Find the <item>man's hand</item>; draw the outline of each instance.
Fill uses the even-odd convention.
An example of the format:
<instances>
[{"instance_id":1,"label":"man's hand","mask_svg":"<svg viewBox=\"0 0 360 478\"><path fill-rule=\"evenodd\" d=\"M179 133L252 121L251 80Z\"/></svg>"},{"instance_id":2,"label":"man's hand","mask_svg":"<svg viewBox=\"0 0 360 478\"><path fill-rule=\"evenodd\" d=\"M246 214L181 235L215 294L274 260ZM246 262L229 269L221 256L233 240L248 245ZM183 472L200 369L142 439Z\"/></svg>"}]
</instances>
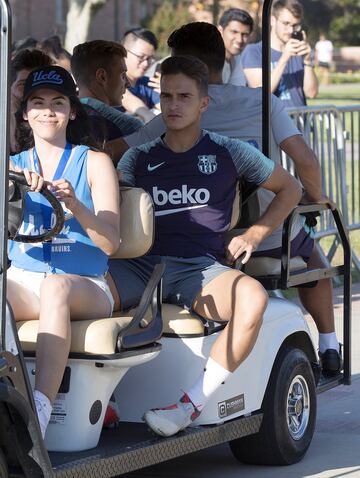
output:
<instances>
[{"instance_id":1,"label":"man's hand","mask_svg":"<svg viewBox=\"0 0 360 478\"><path fill-rule=\"evenodd\" d=\"M161 75L159 72L155 72L154 76L149 79L148 86L154 89L154 91L155 91L160 94L160 85Z\"/></svg>"},{"instance_id":2,"label":"man's hand","mask_svg":"<svg viewBox=\"0 0 360 478\"><path fill-rule=\"evenodd\" d=\"M301 43L305 42L301 41L291 38L286 44L285 46L282 54L282 58L283 58L287 61L293 56L297 56L299 51L299 47Z\"/></svg>"},{"instance_id":3,"label":"man's hand","mask_svg":"<svg viewBox=\"0 0 360 478\"><path fill-rule=\"evenodd\" d=\"M322 195L322 197L316 201L311 200L311 197L310 199L305 191L301 199L300 204L307 205L305 204L310 204L314 203L319 204L327 204L329 205L331 210L332 210L336 209L336 205L331 199L324 195Z\"/></svg>"},{"instance_id":4,"label":"man's hand","mask_svg":"<svg viewBox=\"0 0 360 478\"><path fill-rule=\"evenodd\" d=\"M244 264L249 260L253 251L255 251L258 246L259 242L255 238L250 236L245 232L244 234L234 237L231 240L227 246L226 251L226 260L230 263L234 262L245 252L245 256L241 262Z\"/></svg>"}]
</instances>

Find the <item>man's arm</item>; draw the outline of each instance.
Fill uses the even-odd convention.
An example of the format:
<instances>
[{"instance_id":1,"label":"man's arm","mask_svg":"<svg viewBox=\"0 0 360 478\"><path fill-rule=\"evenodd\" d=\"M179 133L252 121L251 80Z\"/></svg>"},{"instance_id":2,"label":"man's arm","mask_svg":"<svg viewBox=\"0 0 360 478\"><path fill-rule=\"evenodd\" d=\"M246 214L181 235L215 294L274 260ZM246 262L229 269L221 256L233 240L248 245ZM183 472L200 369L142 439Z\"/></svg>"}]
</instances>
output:
<instances>
[{"instance_id":1,"label":"man's arm","mask_svg":"<svg viewBox=\"0 0 360 478\"><path fill-rule=\"evenodd\" d=\"M234 237L230 242L227 249L227 258L230 262L234 262L242 253L247 252L242 262L244 264L249 260L252 253L264 239L270 235L274 229L280 225L298 203L301 197L301 188L299 182L280 166L276 165L271 176L260 186L275 193L275 196L265 213L250 227L242 235Z\"/></svg>"},{"instance_id":2,"label":"man's arm","mask_svg":"<svg viewBox=\"0 0 360 478\"><path fill-rule=\"evenodd\" d=\"M315 98L318 94L318 82L313 65L311 64L309 59L309 63L304 60L304 82L303 89L306 97L312 99L310 98Z\"/></svg>"},{"instance_id":3,"label":"man's arm","mask_svg":"<svg viewBox=\"0 0 360 478\"><path fill-rule=\"evenodd\" d=\"M141 117L144 121L146 123L150 121L154 118L155 114L151 111L143 101L127 89L122 100L122 106L131 114L135 114Z\"/></svg>"},{"instance_id":4,"label":"man's arm","mask_svg":"<svg viewBox=\"0 0 360 478\"><path fill-rule=\"evenodd\" d=\"M321 172L320 164L314 153L304 140L301 135L296 135L288 138L281 142L280 147L294 162L296 172L298 175L305 190L307 200L311 202L319 202L322 197Z\"/></svg>"}]
</instances>

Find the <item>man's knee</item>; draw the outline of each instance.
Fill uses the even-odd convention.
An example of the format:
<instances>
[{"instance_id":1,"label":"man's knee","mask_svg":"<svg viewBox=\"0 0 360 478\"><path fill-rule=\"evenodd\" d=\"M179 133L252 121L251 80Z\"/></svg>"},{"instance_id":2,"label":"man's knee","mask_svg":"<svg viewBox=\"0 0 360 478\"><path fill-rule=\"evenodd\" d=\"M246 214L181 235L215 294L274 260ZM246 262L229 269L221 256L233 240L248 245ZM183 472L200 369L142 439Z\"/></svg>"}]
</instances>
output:
<instances>
[{"instance_id":1,"label":"man's knee","mask_svg":"<svg viewBox=\"0 0 360 478\"><path fill-rule=\"evenodd\" d=\"M236 313L235 316L250 328L257 328L261 326L263 315L268 303L268 294L261 284L257 280L245 275L243 283L241 280L237 285L237 292L236 296L237 300L236 309L240 309L240 313Z\"/></svg>"}]
</instances>

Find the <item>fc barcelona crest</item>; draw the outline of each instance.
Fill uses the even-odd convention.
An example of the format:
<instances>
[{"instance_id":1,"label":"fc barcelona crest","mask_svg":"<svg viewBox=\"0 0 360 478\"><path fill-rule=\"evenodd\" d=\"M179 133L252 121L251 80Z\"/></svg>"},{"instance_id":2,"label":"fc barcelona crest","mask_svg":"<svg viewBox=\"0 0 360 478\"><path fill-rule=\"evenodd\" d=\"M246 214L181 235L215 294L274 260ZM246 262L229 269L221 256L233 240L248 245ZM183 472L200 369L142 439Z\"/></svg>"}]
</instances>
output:
<instances>
[{"instance_id":1,"label":"fc barcelona crest","mask_svg":"<svg viewBox=\"0 0 360 478\"><path fill-rule=\"evenodd\" d=\"M200 172L204 174L212 174L217 170L217 166L216 155L200 155L202 156L198 156L198 167Z\"/></svg>"}]
</instances>

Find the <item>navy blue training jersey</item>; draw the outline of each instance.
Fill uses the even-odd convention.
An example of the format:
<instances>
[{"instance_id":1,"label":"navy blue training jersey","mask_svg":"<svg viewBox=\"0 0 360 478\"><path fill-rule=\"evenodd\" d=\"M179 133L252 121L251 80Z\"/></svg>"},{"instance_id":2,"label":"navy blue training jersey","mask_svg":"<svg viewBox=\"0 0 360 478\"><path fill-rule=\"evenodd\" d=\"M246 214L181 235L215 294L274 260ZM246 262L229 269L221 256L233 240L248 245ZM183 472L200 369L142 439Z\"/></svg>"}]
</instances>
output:
<instances>
[{"instance_id":1,"label":"navy blue training jersey","mask_svg":"<svg viewBox=\"0 0 360 478\"><path fill-rule=\"evenodd\" d=\"M151 254L182 257L208 256L218 259L224 256L224 236L229 227L238 179L243 176L247 181L259 185L268 179L274 168L274 163L252 146L242 141L218 135L204 130L201 139L189 150L182 153L175 153L164 144L161 138L137 147L130 148L120 161L118 168L122 173L123 180L130 185L140 187L149 192L153 199L155 207L155 239Z\"/></svg>"}]
</instances>

